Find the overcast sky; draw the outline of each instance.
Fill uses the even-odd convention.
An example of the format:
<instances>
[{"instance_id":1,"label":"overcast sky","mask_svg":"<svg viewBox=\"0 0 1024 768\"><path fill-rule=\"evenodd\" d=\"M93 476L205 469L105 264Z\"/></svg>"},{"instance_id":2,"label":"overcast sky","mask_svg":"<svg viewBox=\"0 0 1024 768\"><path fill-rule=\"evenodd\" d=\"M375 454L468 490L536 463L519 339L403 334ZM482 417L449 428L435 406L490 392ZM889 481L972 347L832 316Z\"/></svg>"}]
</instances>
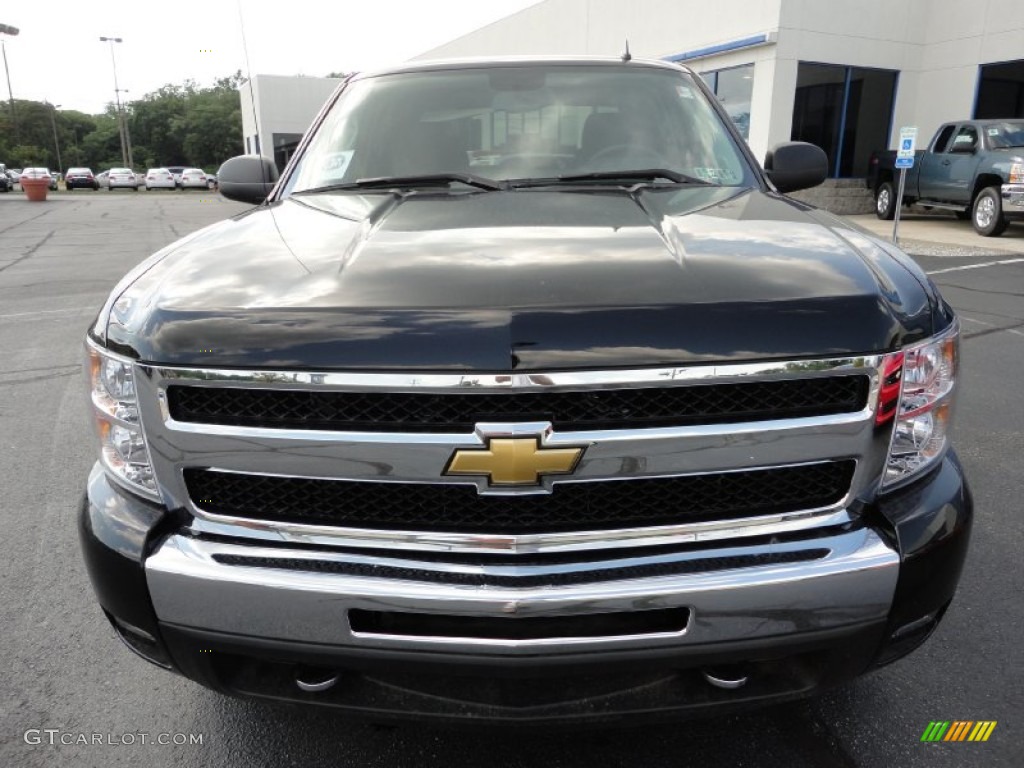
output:
<instances>
[{"instance_id":1,"label":"overcast sky","mask_svg":"<svg viewBox=\"0 0 1024 768\"><path fill-rule=\"evenodd\" d=\"M364 70L402 61L537 2L531 0L206 0L6 0L0 4L0 23L21 29L18 37L4 37L14 98L42 100L91 113L100 112L115 94L109 44L98 41L100 36L121 37L124 42L114 45L119 87L130 91L121 98L135 99L167 83L177 84L191 78L202 84L247 68L243 51L239 8L244 25L252 74L323 76L334 71ZM6 82L0 81L3 100L8 96Z\"/></svg>"}]
</instances>

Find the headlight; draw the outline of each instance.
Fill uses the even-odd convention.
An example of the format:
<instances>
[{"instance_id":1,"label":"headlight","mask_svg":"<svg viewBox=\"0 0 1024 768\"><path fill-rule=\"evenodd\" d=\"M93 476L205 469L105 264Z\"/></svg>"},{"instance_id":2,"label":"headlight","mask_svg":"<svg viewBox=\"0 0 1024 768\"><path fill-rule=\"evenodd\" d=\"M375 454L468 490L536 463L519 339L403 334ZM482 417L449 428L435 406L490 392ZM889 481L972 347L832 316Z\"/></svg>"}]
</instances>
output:
<instances>
[{"instance_id":1,"label":"headlight","mask_svg":"<svg viewBox=\"0 0 1024 768\"><path fill-rule=\"evenodd\" d=\"M958 364L959 323L955 322L949 329L933 339L887 356L883 365L883 379L876 418L879 424L895 421L882 488L900 484L920 475L942 457L948 445Z\"/></svg>"},{"instance_id":2,"label":"headlight","mask_svg":"<svg viewBox=\"0 0 1024 768\"><path fill-rule=\"evenodd\" d=\"M156 501L160 500L140 420L134 382L135 371L133 361L115 355L88 341L87 346L89 381L89 398L100 443L100 458L104 467L113 478L135 492Z\"/></svg>"}]
</instances>

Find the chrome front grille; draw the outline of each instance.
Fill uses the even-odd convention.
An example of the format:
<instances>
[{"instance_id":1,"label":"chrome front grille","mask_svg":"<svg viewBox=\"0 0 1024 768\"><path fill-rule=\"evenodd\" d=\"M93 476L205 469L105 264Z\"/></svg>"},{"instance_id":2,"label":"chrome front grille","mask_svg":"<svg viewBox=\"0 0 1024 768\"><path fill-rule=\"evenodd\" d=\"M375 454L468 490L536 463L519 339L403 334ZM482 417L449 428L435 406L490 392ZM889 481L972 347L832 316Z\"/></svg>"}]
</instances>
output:
<instances>
[{"instance_id":1,"label":"chrome front grille","mask_svg":"<svg viewBox=\"0 0 1024 768\"><path fill-rule=\"evenodd\" d=\"M881 470L888 438L874 427L881 358L873 357L665 369L478 375L209 370L138 365L136 384L153 465L165 503L192 513L194 531L287 542L380 549L522 553L614 548L735 538L832 525L849 521L855 498L874 492ZM493 435L543 436L547 447L587 446L571 476L546 476L539 487L494 489L482 478L445 476L444 469L455 450L482 448Z\"/></svg>"}]
</instances>

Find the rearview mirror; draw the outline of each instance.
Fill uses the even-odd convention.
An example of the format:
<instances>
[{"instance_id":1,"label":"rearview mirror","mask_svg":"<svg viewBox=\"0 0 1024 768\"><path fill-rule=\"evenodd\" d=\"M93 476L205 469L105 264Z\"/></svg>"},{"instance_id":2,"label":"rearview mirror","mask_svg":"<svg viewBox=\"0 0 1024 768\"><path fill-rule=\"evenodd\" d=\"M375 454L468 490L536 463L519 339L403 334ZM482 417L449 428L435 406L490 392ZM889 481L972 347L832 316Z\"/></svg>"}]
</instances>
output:
<instances>
[{"instance_id":1,"label":"rearview mirror","mask_svg":"<svg viewBox=\"0 0 1024 768\"><path fill-rule=\"evenodd\" d=\"M817 146L806 142L784 142L773 147L766 156L764 166L768 176L779 192L785 193L813 187L824 182L828 174L828 159L823 150Z\"/></svg>"},{"instance_id":2,"label":"rearview mirror","mask_svg":"<svg viewBox=\"0 0 1024 768\"><path fill-rule=\"evenodd\" d=\"M232 158L224 162L218 170L217 175L220 194L231 200L256 204L262 203L270 193L279 178L275 164L270 159L257 155L244 155Z\"/></svg>"}]
</instances>

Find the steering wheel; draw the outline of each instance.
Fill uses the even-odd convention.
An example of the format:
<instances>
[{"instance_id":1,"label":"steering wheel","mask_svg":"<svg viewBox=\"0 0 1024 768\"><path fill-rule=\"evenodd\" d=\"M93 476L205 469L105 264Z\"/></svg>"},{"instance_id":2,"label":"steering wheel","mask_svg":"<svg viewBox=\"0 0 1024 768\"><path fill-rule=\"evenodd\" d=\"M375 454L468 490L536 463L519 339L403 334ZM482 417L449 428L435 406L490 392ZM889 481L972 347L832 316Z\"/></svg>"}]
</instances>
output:
<instances>
[{"instance_id":1,"label":"steering wheel","mask_svg":"<svg viewBox=\"0 0 1024 768\"><path fill-rule=\"evenodd\" d=\"M636 168L659 168L668 167L664 158L660 153L648 147L623 144L618 144L606 147L596 152L583 163L583 167L588 168L596 164L600 165L614 159L629 158L631 165Z\"/></svg>"}]
</instances>

